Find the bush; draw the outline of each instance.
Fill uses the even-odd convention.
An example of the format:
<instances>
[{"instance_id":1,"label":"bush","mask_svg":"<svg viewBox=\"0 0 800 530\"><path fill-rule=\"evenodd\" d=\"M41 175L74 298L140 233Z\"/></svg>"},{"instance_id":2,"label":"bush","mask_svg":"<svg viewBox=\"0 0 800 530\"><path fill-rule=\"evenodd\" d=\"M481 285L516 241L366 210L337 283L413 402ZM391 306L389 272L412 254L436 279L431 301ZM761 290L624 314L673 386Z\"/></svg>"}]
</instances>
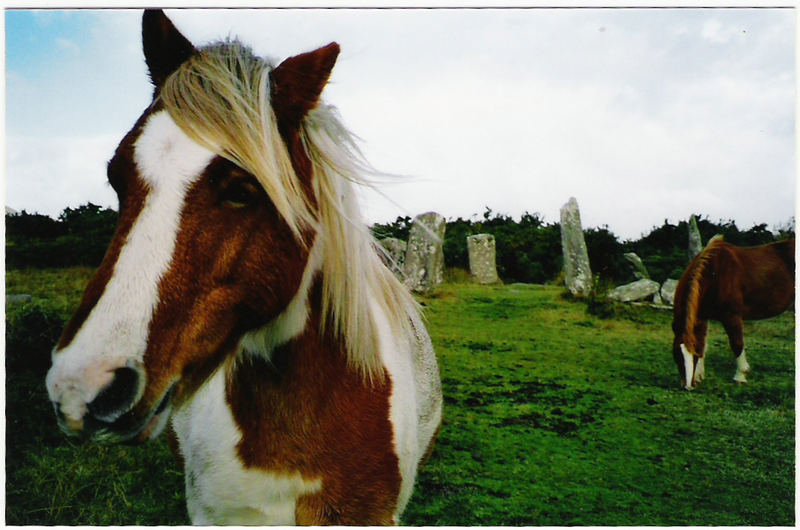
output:
<instances>
[{"instance_id":1,"label":"bush","mask_svg":"<svg viewBox=\"0 0 800 530\"><path fill-rule=\"evenodd\" d=\"M29 214L24 211L19 214L6 216L6 264L8 268L90 266L95 267L100 264L115 230L119 214L113 210L89 203L77 208L66 208L57 220L38 214Z\"/></svg>"},{"instance_id":2,"label":"bush","mask_svg":"<svg viewBox=\"0 0 800 530\"><path fill-rule=\"evenodd\" d=\"M49 368L51 361L51 352L54 346L58 341L65 322L58 312L33 301L17 306L6 306L6 374L32 372L38 376L44 376Z\"/></svg>"}]
</instances>

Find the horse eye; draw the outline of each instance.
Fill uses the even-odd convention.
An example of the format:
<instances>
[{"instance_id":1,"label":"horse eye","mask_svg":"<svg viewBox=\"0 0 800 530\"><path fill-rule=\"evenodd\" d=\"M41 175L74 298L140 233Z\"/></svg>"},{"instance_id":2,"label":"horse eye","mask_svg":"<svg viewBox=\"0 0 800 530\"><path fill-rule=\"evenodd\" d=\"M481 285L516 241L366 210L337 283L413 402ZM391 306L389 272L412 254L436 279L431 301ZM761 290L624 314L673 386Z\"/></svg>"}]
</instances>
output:
<instances>
[{"instance_id":1,"label":"horse eye","mask_svg":"<svg viewBox=\"0 0 800 530\"><path fill-rule=\"evenodd\" d=\"M254 202L258 194L258 189L256 185L249 180L243 179L234 179L225 184L220 191L220 203L224 206L234 208L241 208L249 205Z\"/></svg>"}]
</instances>

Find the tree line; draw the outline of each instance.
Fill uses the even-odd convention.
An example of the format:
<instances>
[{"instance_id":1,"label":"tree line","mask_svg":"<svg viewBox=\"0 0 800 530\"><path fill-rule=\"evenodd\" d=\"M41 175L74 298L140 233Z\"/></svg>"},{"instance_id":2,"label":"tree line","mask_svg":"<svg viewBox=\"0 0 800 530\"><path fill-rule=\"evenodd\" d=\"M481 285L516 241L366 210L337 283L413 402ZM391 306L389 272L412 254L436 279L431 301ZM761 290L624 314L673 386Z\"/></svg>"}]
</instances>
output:
<instances>
[{"instance_id":1,"label":"tree line","mask_svg":"<svg viewBox=\"0 0 800 530\"><path fill-rule=\"evenodd\" d=\"M546 283L555 280L562 271L563 265L560 230L560 222L547 223L540 214L525 212L517 221L510 216L493 212L488 206L480 219L451 219L447 221L443 248L446 267L469 269L466 236L487 232L495 237L497 270L501 279L507 282ZM650 232L637 240L620 241L606 226L583 229L592 272L602 280L617 284L633 281L632 269L623 254L633 251L642 259L651 278L660 283L669 278L679 279L688 264L688 219L674 224L665 219L663 226L652 228ZM728 242L742 246L753 246L794 237L794 218L788 221L774 232L768 230L766 224L757 224L747 230L741 230L733 220L713 222L701 214L694 214L703 244L716 234L722 234ZM392 237L407 241L413 219L407 216L397 218L394 222L373 225L373 233L377 238Z\"/></svg>"},{"instance_id":2,"label":"tree line","mask_svg":"<svg viewBox=\"0 0 800 530\"><path fill-rule=\"evenodd\" d=\"M546 283L558 278L563 266L559 222L547 223L539 213L524 213L518 220L487 208L480 217L451 219L447 221L443 247L446 267L469 269L466 236L487 232L495 237L498 275L505 282ZM56 219L36 213L23 212L6 216L6 266L10 268L36 267L99 266L116 226L119 214L114 210L88 203L76 208L66 208ZM666 220L663 225L652 229L640 239L621 241L605 226L584 229L584 234L593 273L606 282L624 283L632 280L631 268L623 255L634 251L643 261L652 279L661 282L668 278L679 278L688 263L688 220L673 224ZM772 232L765 224L759 224L742 231L733 220L713 222L701 214L695 214L703 244L716 234L723 234L726 240L734 244L745 246L757 245L794 237L794 218ZM393 237L407 241L413 219L405 215L390 223L376 224L371 227L376 238Z\"/></svg>"},{"instance_id":3,"label":"tree line","mask_svg":"<svg viewBox=\"0 0 800 530\"><path fill-rule=\"evenodd\" d=\"M80 266L98 266L102 260L109 242L115 230L119 214L111 208L104 208L91 203L75 208L65 208L56 220L45 215L23 211L19 213L5 216L6 230L6 267L11 268L19 268L32 267L36 268Z\"/></svg>"}]
</instances>

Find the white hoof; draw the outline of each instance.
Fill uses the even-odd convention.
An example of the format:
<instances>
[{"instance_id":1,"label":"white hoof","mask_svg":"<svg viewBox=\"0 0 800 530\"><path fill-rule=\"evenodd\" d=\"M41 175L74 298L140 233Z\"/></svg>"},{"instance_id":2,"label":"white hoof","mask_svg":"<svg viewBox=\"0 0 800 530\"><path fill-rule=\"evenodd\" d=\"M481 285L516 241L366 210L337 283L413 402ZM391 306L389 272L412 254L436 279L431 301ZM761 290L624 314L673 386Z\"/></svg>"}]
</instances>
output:
<instances>
[{"instance_id":1,"label":"white hoof","mask_svg":"<svg viewBox=\"0 0 800 530\"><path fill-rule=\"evenodd\" d=\"M733 378L734 381L742 384L747 382L745 373L737 372Z\"/></svg>"}]
</instances>

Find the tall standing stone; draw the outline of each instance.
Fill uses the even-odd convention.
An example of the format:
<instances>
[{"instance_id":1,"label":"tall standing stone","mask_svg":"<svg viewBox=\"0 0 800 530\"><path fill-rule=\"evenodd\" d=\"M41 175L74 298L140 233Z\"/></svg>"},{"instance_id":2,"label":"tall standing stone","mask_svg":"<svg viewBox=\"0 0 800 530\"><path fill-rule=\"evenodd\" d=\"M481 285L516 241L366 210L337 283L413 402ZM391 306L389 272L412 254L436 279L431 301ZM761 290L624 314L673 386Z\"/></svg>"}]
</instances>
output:
<instances>
[{"instance_id":1,"label":"tall standing stone","mask_svg":"<svg viewBox=\"0 0 800 530\"><path fill-rule=\"evenodd\" d=\"M689 260L691 260L698 254L699 254L703 247L700 234L695 217L692 215L688 223L688 248Z\"/></svg>"},{"instance_id":2,"label":"tall standing stone","mask_svg":"<svg viewBox=\"0 0 800 530\"><path fill-rule=\"evenodd\" d=\"M489 284L498 282L498 277L496 267L496 256L495 239L493 235L489 234L477 234L466 237L467 241L470 271L473 281L480 284Z\"/></svg>"},{"instance_id":3,"label":"tall standing stone","mask_svg":"<svg viewBox=\"0 0 800 530\"><path fill-rule=\"evenodd\" d=\"M386 251L387 265L390 269L398 278L402 278L404 268L407 249L407 243L401 239L390 237L380 239L380 243Z\"/></svg>"},{"instance_id":4,"label":"tall standing stone","mask_svg":"<svg viewBox=\"0 0 800 530\"><path fill-rule=\"evenodd\" d=\"M406 286L411 290L422 293L429 293L443 282L444 259L442 247L445 231L445 218L434 212L417 215L411 228L408 242L404 269Z\"/></svg>"},{"instance_id":5,"label":"tall standing stone","mask_svg":"<svg viewBox=\"0 0 800 530\"><path fill-rule=\"evenodd\" d=\"M575 296L586 296L591 292L592 284L592 277L588 255L581 224L579 209L576 199L572 197L560 210L561 227L561 236L565 275L565 283L569 291Z\"/></svg>"}]
</instances>

